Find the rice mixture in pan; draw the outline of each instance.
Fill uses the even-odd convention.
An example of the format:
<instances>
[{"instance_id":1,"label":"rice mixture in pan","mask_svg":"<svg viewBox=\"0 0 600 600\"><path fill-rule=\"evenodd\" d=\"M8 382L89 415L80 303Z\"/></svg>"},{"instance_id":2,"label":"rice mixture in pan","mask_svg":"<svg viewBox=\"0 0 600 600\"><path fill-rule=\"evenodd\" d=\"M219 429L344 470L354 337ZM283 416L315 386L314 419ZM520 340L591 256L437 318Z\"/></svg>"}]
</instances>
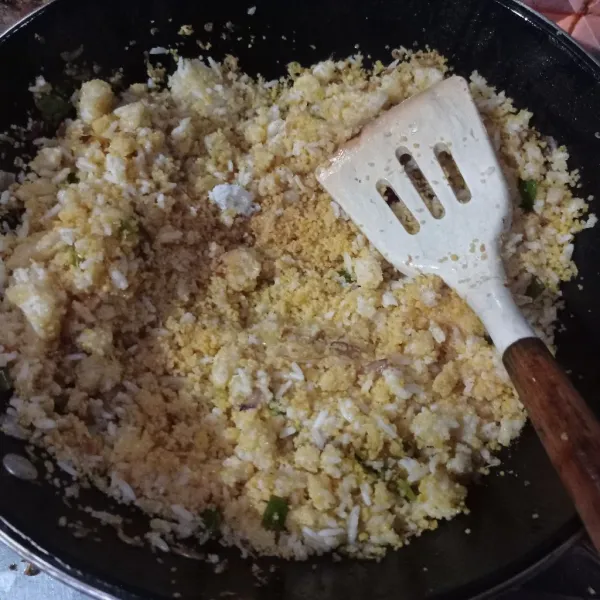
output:
<instances>
[{"instance_id":1,"label":"rice mixture in pan","mask_svg":"<svg viewBox=\"0 0 600 600\"><path fill-rule=\"evenodd\" d=\"M518 436L526 416L496 352L476 315L434 276L407 280L381 258L315 180L315 169L383 110L432 85L447 73L446 61L435 52L397 52L390 66L363 67L360 57L322 62L308 69L292 64L287 78L268 82L242 74L231 56L222 62L180 59L165 87L150 79L116 95L106 81L85 82L74 99L78 118L66 121L57 138L40 140L39 154L0 200L3 214L0 331L5 384L15 388L2 428L52 452L61 467L123 502L135 504L154 517L146 538L165 551L178 538L220 536L223 541L265 554L297 559L334 550L354 556L376 557L465 510L468 477L498 463L493 454ZM529 126L530 116L474 73L470 86L515 192L514 222L503 246L510 286L519 305L542 338L551 344L559 297L558 284L577 273L571 258L574 233L595 223L583 200L572 195L578 174L567 171L567 150ZM53 91L41 77L32 89L39 100ZM24 206L22 222L13 230L8 216Z\"/></svg>"}]
</instances>

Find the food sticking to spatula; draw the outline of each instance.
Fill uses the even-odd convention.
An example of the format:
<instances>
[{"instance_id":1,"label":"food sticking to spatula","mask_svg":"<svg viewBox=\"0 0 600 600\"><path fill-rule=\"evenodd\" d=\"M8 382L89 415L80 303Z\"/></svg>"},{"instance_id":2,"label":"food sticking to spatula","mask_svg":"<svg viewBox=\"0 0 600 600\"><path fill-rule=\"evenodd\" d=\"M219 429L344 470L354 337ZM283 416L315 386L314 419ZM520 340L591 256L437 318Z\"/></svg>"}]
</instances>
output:
<instances>
[{"instance_id":1,"label":"food sticking to spatula","mask_svg":"<svg viewBox=\"0 0 600 600\"><path fill-rule=\"evenodd\" d=\"M541 340L536 336L516 305L508 288L499 249L502 234L510 224L511 198L507 182L465 80L454 75L394 107L366 126L359 135L344 146L318 174L319 181L387 260L405 275L430 274L439 276L465 300L480 318L502 357L507 370L549 456L571 495L596 548L600 550L600 426L584 401Z\"/></svg>"}]
</instances>

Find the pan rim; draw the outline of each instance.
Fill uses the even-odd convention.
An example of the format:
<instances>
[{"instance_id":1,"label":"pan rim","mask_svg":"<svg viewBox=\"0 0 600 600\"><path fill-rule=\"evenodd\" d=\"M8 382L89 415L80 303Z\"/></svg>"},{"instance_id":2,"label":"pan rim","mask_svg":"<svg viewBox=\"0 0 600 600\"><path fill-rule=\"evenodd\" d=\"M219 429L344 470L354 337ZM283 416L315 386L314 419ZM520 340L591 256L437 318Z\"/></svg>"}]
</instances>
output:
<instances>
[{"instance_id":1,"label":"pan rim","mask_svg":"<svg viewBox=\"0 0 600 600\"><path fill-rule=\"evenodd\" d=\"M87 595L96 600L119 600L117 597L84 581L80 578L66 571L73 568L65 563L60 567L42 556L50 554L41 548L36 552L25 545L37 546L33 540L27 538L13 527L4 517L0 517L0 542L26 560L30 562L55 579L82 593ZM54 556L54 561L61 562L58 558ZM101 581L102 584L107 585L107 581Z\"/></svg>"},{"instance_id":2,"label":"pan rim","mask_svg":"<svg viewBox=\"0 0 600 600\"><path fill-rule=\"evenodd\" d=\"M85 594L96 600L142 600L140 595L118 583L111 584L109 580L94 573L85 574L55 556L50 560L43 555L51 556L48 552L40 547L36 552L36 543L16 529L4 518L0 516L0 542L57 580L80 592ZM451 597L472 600L485 600L493 597L513 586L529 580L544 569L549 567L578 542L584 535L583 529L576 518L566 524L570 532L549 551L543 550L540 556L531 559L528 565L523 567L518 566L515 573L491 586L475 582L474 585L483 588L471 594L461 595L460 590L441 594L437 598ZM118 586L121 595L124 591L127 596L113 594L105 588ZM93 579L94 583L85 581L85 578ZM68 570L79 572L79 574L71 574Z\"/></svg>"},{"instance_id":3,"label":"pan rim","mask_svg":"<svg viewBox=\"0 0 600 600\"><path fill-rule=\"evenodd\" d=\"M577 40L544 15L523 2L523 0L494 0L496 3L501 5L521 18L525 19L533 26L546 29L559 41L562 48L569 51L580 59L589 66L600 74L600 56L597 58L593 55Z\"/></svg>"},{"instance_id":4,"label":"pan rim","mask_svg":"<svg viewBox=\"0 0 600 600\"><path fill-rule=\"evenodd\" d=\"M39 16L39 14L44 12L59 1L57 0L49 0L46 3L36 8L32 11L22 17L2 32L0 34L0 43L4 42L15 33L30 22Z\"/></svg>"},{"instance_id":5,"label":"pan rim","mask_svg":"<svg viewBox=\"0 0 600 600\"><path fill-rule=\"evenodd\" d=\"M68 586L97 600L142 599L140 595L129 587L100 575L94 571L85 573L49 553L13 526L7 519L0 515L0 541L25 559L32 562L45 572ZM443 592L435 598L469 598L473 600L485 600L515 585L528 580L544 568L554 563L582 537L582 528L575 513L554 536L558 539L551 539L535 548L528 557L513 560L506 568L514 573L507 578L497 581L504 574L487 576L449 592ZM569 54L584 68L594 72L600 82L600 59L593 56L577 41L546 17L525 4L520 0L494 0L495 3L527 22L530 26L547 33L563 51ZM46 11L60 10L60 6L74 0L51 0L24 16L0 34L0 46L21 29L28 26ZM118 588L119 597L108 590ZM468 585L473 591L465 593ZM479 0L482 5L487 1Z\"/></svg>"}]
</instances>

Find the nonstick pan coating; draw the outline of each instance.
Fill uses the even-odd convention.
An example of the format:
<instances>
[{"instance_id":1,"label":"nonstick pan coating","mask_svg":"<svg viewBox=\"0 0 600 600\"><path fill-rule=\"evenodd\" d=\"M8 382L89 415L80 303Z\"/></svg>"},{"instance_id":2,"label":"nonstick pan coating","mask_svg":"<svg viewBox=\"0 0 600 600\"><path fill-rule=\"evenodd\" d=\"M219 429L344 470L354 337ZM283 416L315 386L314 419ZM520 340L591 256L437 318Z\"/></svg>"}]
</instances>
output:
<instances>
[{"instance_id":1,"label":"nonstick pan coating","mask_svg":"<svg viewBox=\"0 0 600 600\"><path fill-rule=\"evenodd\" d=\"M517 105L533 110L538 128L570 148L572 165L581 168L584 197L600 189L600 110L600 67L555 27L512 0L292 0L286 3L274 0L204 2L190 0L56 0L0 38L0 131L7 130L11 124L25 124L33 105L28 87L40 73L52 83L60 81L65 64L59 53L84 47L78 63L99 66L103 77L123 66L126 82L145 80L144 51L156 46L178 46L183 56L199 55L196 38L213 43L209 54L219 59L229 52L239 57L242 69L270 77L283 75L286 62L310 63L330 56L343 57L355 52L357 43L365 55L387 60L391 48L429 45L444 54L461 75L476 70L515 99ZM299 563L258 560L269 583L258 587L250 569L255 560L242 560L237 552L216 547L215 551L230 562L224 574L216 575L211 566L182 556L160 554L122 543L111 528L101 526L80 511L65 504L54 487L40 480L32 484L0 472L0 535L54 573L61 571L97 597L161 598L226 599L228 591L245 600L364 600L471 597L509 580L567 543L579 529L575 513L531 428L527 429L496 472L471 489L468 502L472 514L447 522L379 563L322 559ZM574 256L581 278L563 287L567 307L560 316L564 329L558 336L559 358L584 396L598 410L600 326L600 231L597 227L579 235ZM81 503L131 518L131 530L144 527L144 518L116 505L97 492L83 492ZM81 539L57 523L62 516L93 531ZM10 452L23 453L23 443L0 435L0 456ZM0 167L11 171L15 152L7 145ZM187 39L176 34L182 24L192 24L196 33ZM214 24L210 33L203 28L209 22ZM256 3L255 15L247 12Z\"/></svg>"}]
</instances>

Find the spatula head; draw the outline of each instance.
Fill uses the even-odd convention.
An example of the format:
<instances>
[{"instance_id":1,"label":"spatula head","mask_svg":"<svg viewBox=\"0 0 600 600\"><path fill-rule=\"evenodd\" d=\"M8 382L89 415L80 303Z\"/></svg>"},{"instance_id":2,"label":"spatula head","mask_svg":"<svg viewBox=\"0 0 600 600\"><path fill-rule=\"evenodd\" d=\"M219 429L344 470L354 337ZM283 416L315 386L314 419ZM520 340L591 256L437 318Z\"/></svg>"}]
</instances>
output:
<instances>
[{"instance_id":1,"label":"spatula head","mask_svg":"<svg viewBox=\"0 0 600 600\"><path fill-rule=\"evenodd\" d=\"M497 251L499 235L509 223L511 202L507 185L493 148L465 80L454 75L396 106L365 127L359 136L347 143L318 174L319 181L388 261L406 274L429 273L439 274L452 287L476 286L479 280L502 271ZM428 185L435 198L432 214L419 191ZM456 191L456 178L455 166L463 178L462 189ZM452 157L455 167L447 167L448 154ZM415 177L414 162L423 174ZM408 155L413 160L405 165Z\"/></svg>"}]
</instances>

